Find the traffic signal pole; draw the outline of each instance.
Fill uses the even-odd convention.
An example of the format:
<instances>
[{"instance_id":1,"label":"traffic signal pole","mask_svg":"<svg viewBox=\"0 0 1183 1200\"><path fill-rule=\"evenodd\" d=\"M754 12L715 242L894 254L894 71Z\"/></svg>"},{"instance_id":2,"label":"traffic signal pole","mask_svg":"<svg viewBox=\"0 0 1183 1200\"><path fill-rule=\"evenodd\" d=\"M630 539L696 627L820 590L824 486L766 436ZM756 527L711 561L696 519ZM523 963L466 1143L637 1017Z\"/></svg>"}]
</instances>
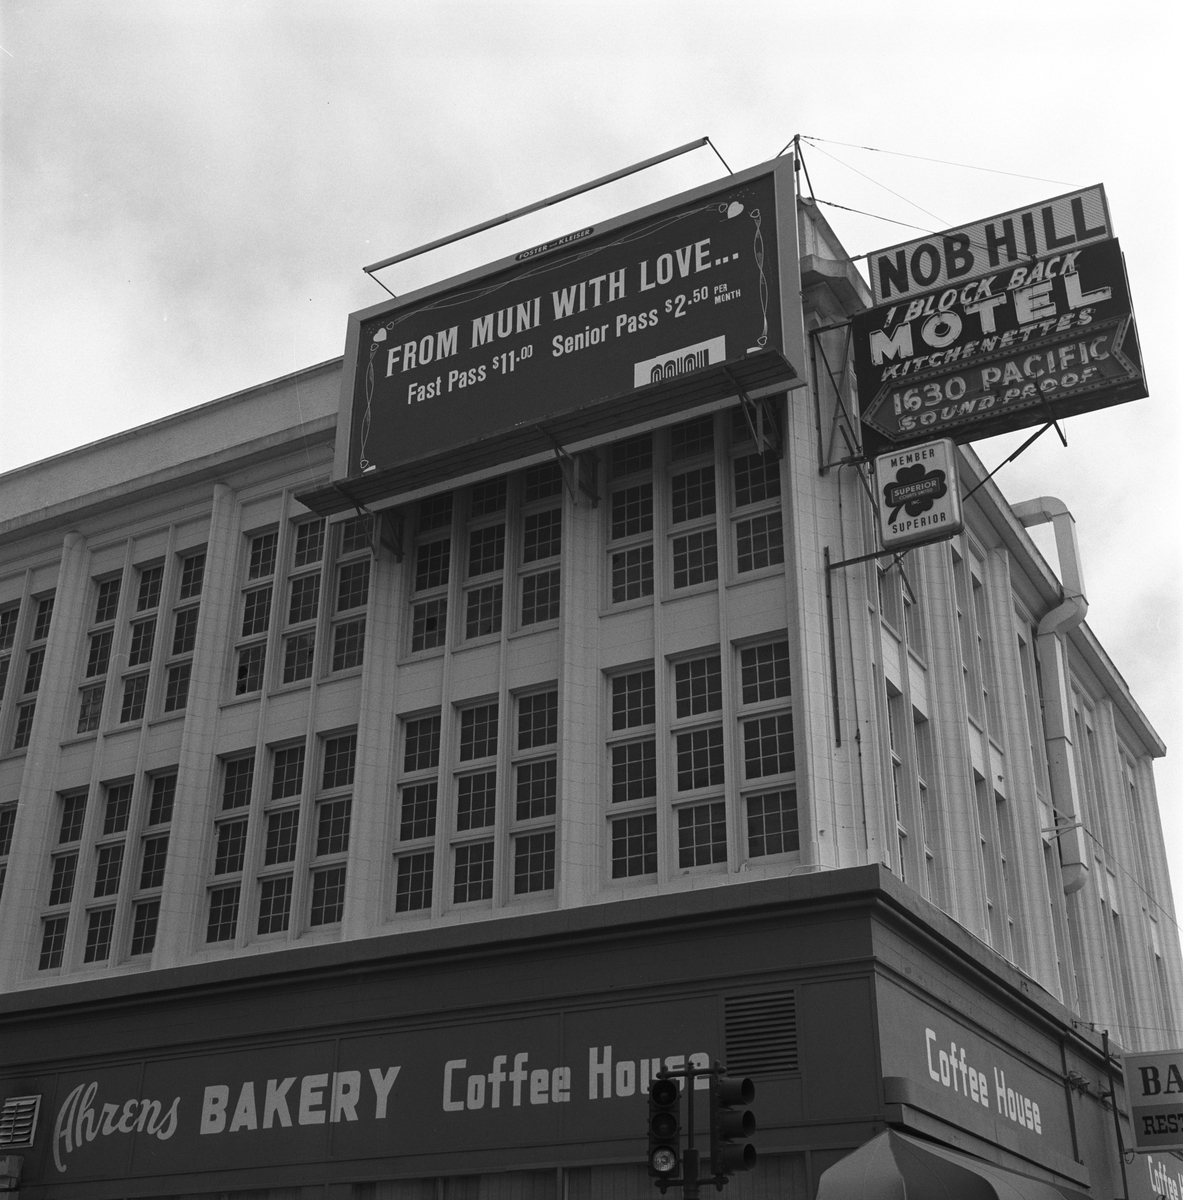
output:
<instances>
[{"instance_id":1,"label":"traffic signal pole","mask_svg":"<svg viewBox=\"0 0 1183 1200\"><path fill-rule=\"evenodd\" d=\"M723 1067L717 1063L713 1067L658 1071L651 1087L651 1096L655 1101L661 1091L659 1082L681 1078L686 1079L687 1121L687 1144L681 1155L681 1176L655 1169L656 1157L652 1149L653 1119L651 1115L651 1141L650 1172L663 1196L670 1186L681 1186L684 1200L701 1200L700 1185L711 1181L720 1192L734 1170L749 1170L754 1166L756 1154L753 1146L725 1147L733 1135L748 1137L755 1128L752 1113L730 1113L728 1106L735 1103L749 1103L755 1094L751 1081L727 1078ZM708 1079L708 1105L710 1117L710 1172L704 1180L700 1174L701 1156L695 1145L695 1080L702 1077ZM662 1152L672 1168L676 1160L674 1153L678 1138L675 1130L673 1146L660 1137ZM727 1155L727 1148L736 1152Z\"/></svg>"}]
</instances>

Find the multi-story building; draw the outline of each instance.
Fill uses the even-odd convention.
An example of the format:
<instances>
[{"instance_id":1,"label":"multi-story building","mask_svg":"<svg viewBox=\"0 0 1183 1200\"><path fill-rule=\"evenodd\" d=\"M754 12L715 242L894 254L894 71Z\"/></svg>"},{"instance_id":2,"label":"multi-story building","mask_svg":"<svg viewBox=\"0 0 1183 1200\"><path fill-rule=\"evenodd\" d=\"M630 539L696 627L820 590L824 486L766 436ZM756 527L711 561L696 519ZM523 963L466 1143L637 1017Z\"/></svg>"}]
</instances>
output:
<instances>
[{"instance_id":1,"label":"multi-story building","mask_svg":"<svg viewBox=\"0 0 1183 1200\"><path fill-rule=\"evenodd\" d=\"M756 1079L761 1161L740 1194L813 1196L824 1168L889 1127L959 1164L985 1163L1096 1197L1121 1186L1101 1031L1127 1050L1179 1044L1183 973L1151 765L1165 749L1089 626L1070 513L1054 499L1008 504L969 448L961 452L966 532L895 558L858 560L878 547L861 465L850 460L844 321L867 301L865 288L814 205L800 204L800 275L814 371L806 386L751 404L728 395L586 435L574 455L542 452L427 481L378 512L329 503L343 363L330 362L0 476L0 1098L0 1152L21 1155L27 1197L240 1194L275 1196L605 1196L645 1187L645 1089L659 1066L722 1060ZM1041 520L1057 526L1059 578L1025 532Z\"/></svg>"}]
</instances>

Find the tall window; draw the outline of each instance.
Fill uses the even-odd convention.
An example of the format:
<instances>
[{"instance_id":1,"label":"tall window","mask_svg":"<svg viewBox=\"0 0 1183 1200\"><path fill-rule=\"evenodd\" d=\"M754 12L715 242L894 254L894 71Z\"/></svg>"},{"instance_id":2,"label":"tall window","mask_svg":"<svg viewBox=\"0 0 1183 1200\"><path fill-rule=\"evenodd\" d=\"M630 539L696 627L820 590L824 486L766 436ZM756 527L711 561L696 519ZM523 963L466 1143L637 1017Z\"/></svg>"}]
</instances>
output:
<instances>
[{"instance_id":1,"label":"tall window","mask_svg":"<svg viewBox=\"0 0 1183 1200\"><path fill-rule=\"evenodd\" d=\"M116 576L97 581L92 623L87 636L84 668L76 730L79 735L99 730L108 674L112 659L122 579Z\"/></svg>"},{"instance_id":2,"label":"tall window","mask_svg":"<svg viewBox=\"0 0 1183 1200\"><path fill-rule=\"evenodd\" d=\"M714 451L714 417L709 415L672 427L670 437L669 488L669 537L672 587L676 590L715 580L718 576L718 548L715 522L716 502Z\"/></svg>"},{"instance_id":3,"label":"tall window","mask_svg":"<svg viewBox=\"0 0 1183 1200\"><path fill-rule=\"evenodd\" d=\"M269 530L251 536L247 541L246 581L240 592L240 614L236 652L234 695L241 696L259 692L264 688L268 632L270 628L278 547L278 531ZM237 903L234 904L234 917L237 921Z\"/></svg>"},{"instance_id":4,"label":"tall window","mask_svg":"<svg viewBox=\"0 0 1183 1200\"><path fill-rule=\"evenodd\" d=\"M611 732L607 748L610 777L609 835L612 879L655 875L658 868L657 841L656 681L654 667L646 666L613 676L608 680Z\"/></svg>"},{"instance_id":5,"label":"tall window","mask_svg":"<svg viewBox=\"0 0 1183 1200\"><path fill-rule=\"evenodd\" d=\"M366 611L369 599L371 568L371 550L367 522L361 518L352 518L337 525L337 554L334 577L333 620L332 630L333 646L331 669L335 672L360 667L364 654L366 626Z\"/></svg>"},{"instance_id":6,"label":"tall window","mask_svg":"<svg viewBox=\"0 0 1183 1200\"><path fill-rule=\"evenodd\" d=\"M733 492L732 532L737 576L784 564L784 555L781 510L780 457L766 446L758 447L749 421L741 407L731 411L731 464ZM774 437L779 437L778 431L770 430ZM764 428L763 413L759 425Z\"/></svg>"},{"instance_id":7,"label":"tall window","mask_svg":"<svg viewBox=\"0 0 1183 1200\"><path fill-rule=\"evenodd\" d=\"M615 444L609 453L610 490L608 520L610 595L611 603L617 604L652 596L654 591L653 531L654 521L652 435L646 434Z\"/></svg>"},{"instance_id":8,"label":"tall window","mask_svg":"<svg viewBox=\"0 0 1183 1200\"><path fill-rule=\"evenodd\" d=\"M743 751L744 797L748 858L755 859L799 851L799 831L795 779L791 674L788 641L776 639L745 646L739 652L739 711Z\"/></svg>"},{"instance_id":9,"label":"tall window","mask_svg":"<svg viewBox=\"0 0 1183 1200\"><path fill-rule=\"evenodd\" d=\"M0 705L2 705L4 700L11 668L12 652L15 643L20 611L20 603L0 605ZM4 709L0 707L0 714Z\"/></svg>"},{"instance_id":10,"label":"tall window","mask_svg":"<svg viewBox=\"0 0 1183 1200\"><path fill-rule=\"evenodd\" d=\"M524 627L558 619L560 604L560 562L562 543L562 473L557 463L549 463L527 469L521 477L521 554L519 570L520 625Z\"/></svg>"},{"instance_id":11,"label":"tall window","mask_svg":"<svg viewBox=\"0 0 1183 1200\"><path fill-rule=\"evenodd\" d=\"M315 805L315 837L312 860L310 925L314 927L341 922L344 913L346 860L349 847L353 785L356 767L357 732L348 732L325 737L322 742L322 767L320 785Z\"/></svg>"},{"instance_id":12,"label":"tall window","mask_svg":"<svg viewBox=\"0 0 1183 1200\"><path fill-rule=\"evenodd\" d=\"M682 870L726 863L728 858L725 783L725 765L721 661L718 653L711 653L674 662L673 746L675 810L678 868Z\"/></svg>"},{"instance_id":13,"label":"tall window","mask_svg":"<svg viewBox=\"0 0 1183 1200\"><path fill-rule=\"evenodd\" d=\"M182 557L177 580L177 593L171 616L165 673L165 687L163 709L165 713L182 711L187 708L199 614L199 604L204 578L205 552L193 552Z\"/></svg>"},{"instance_id":14,"label":"tall window","mask_svg":"<svg viewBox=\"0 0 1183 1200\"><path fill-rule=\"evenodd\" d=\"M310 679L313 675L321 586L321 566L324 555L325 525L322 519L316 518L296 523L291 541L289 570L283 607L284 625L281 678L284 685Z\"/></svg>"},{"instance_id":15,"label":"tall window","mask_svg":"<svg viewBox=\"0 0 1183 1200\"><path fill-rule=\"evenodd\" d=\"M0 898L2 898L4 882L6 877L8 861L12 846L16 814L17 804L0 806Z\"/></svg>"},{"instance_id":16,"label":"tall window","mask_svg":"<svg viewBox=\"0 0 1183 1200\"><path fill-rule=\"evenodd\" d=\"M26 747L30 740L36 705L36 697L40 687L49 631L54 607L54 598L52 594L36 601L35 619L26 654L21 697L18 704L13 744L14 750Z\"/></svg>"},{"instance_id":17,"label":"tall window","mask_svg":"<svg viewBox=\"0 0 1183 1200\"><path fill-rule=\"evenodd\" d=\"M467 640L499 633L502 627L504 571L506 552L506 524L507 480L502 478L475 485L469 495L469 519L466 532L464 607L465 636Z\"/></svg>"},{"instance_id":18,"label":"tall window","mask_svg":"<svg viewBox=\"0 0 1183 1200\"><path fill-rule=\"evenodd\" d=\"M149 780L150 794L144 828L140 841L139 870L132 907L132 926L129 952L132 957L151 953L155 947L161 900L166 868L170 826L176 792L177 774L174 769L151 776Z\"/></svg>"},{"instance_id":19,"label":"tall window","mask_svg":"<svg viewBox=\"0 0 1183 1200\"><path fill-rule=\"evenodd\" d=\"M430 910L432 905L434 869L434 844L436 835L441 734L441 715L437 712L405 719L403 723L402 765L398 790L397 845L395 868L395 912L400 913Z\"/></svg>"},{"instance_id":20,"label":"tall window","mask_svg":"<svg viewBox=\"0 0 1183 1200\"><path fill-rule=\"evenodd\" d=\"M446 643L448 592L451 564L452 497L449 493L421 501L418 506L413 558L411 641L410 649L413 653L441 648Z\"/></svg>"},{"instance_id":21,"label":"tall window","mask_svg":"<svg viewBox=\"0 0 1183 1200\"><path fill-rule=\"evenodd\" d=\"M458 904L491 900L494 893L494 830L497 806L498 704L491 702L463 708L458 713L459 732L458 765L453 775L454 823L452 846L453 883L452 902Z\"/></svg>"},{"instance_id":22,"label":"tall window","mask_svg":"<svg viewBox=\"0 0 1183 1200\"><path fill-rule=\"evenodd\" d=\"M513 893L517 895L553 890L555 883L555 821L557 801L558 692L554 689L517 696L517 735L513 751L515 788L512 831L513 863Z\"/></svg>"},{"instance_id":23,"label":"tall window","mask_svg":"<svg viewBox=\"0 0 1183 1200\"><path fill-rule=\"evenodd\" d=\"M42 939L38 970L53 970L62 967L70 906L74 895L87 803L87 791L62 793L58 798L58 835L50 859L50 882L42 924Z\"/></svg>"},{"instance_id":24,"label":"tall window","mask_svg":"<svg viewBox=\"0 0 1183 1200\"><path fill-rule=\"evenodd\" d=\"M85 940L83 958L85 964L109 961L112 955L117 901L124 881L133 796L133 783L129 780L104 784L101 824L95 844L95 867L91 900L101 903L87 905ZM159 604L159 594L154 599Z\"/></svg>"}]
</instances>

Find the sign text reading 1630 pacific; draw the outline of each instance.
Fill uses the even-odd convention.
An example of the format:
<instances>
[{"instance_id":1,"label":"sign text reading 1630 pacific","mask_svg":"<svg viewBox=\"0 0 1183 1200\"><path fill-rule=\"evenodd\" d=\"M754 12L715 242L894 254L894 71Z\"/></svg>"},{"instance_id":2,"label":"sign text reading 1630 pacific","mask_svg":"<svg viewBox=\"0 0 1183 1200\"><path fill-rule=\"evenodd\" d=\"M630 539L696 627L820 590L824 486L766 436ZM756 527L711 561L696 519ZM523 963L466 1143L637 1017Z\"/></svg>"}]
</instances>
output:
<instances>
[{"instance_id":1,"label":"sign text reading 1630 pacific","mask_svg":"<svg viewBox=\"0 0 1183 1200\"><path fill-rule=\"evenodd\" d=\"M383 470L693 371L766 349L783 350L774 177L757 177L544 256L417 304L391 308L360 323L354 386L349 475Z\"/></svg>"}]
</instances>

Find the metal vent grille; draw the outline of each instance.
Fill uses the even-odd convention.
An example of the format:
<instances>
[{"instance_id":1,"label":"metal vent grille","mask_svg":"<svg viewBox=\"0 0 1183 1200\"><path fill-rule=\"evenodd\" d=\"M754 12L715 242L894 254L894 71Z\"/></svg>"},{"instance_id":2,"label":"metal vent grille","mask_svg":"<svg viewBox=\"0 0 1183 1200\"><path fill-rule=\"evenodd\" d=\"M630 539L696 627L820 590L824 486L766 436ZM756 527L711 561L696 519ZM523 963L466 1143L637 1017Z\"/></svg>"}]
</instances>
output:
<instances>
[{"instance_id":1,"label":"metal vent grille","mask_svg":"<svg viewBox=\"0 0 1183 1200\"><path fill-rule=\"evenodd\" d=\"M34 1138L41 1095L10 1097L5 1100L0 1111L0 1146L31 1146Z\"/></svg>"},{"instance_id":2,"label":"metal vent grille","mask_svg":"<svg viewBox=\"0 0 1183 1200\"><path fill-rule=\"evenodd\" d=\"M726 1054L726 1066L730 1074L763 1075L796 1071L798 1067L798 1047L795 991L782 992L724 998Z\"/></svg>"}]
</instances>

